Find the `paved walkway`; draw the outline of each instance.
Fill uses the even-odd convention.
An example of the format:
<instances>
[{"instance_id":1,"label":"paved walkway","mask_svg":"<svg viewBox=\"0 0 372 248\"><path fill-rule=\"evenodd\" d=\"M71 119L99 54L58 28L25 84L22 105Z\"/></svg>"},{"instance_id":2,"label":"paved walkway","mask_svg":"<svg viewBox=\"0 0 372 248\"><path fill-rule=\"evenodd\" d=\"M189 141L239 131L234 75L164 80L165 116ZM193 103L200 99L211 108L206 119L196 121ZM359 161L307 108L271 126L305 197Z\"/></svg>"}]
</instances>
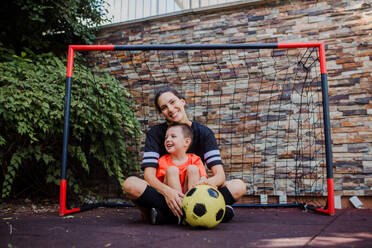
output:
<instances>
[{"instance_id":1,"label":"paved walkway","mask_svg":"<svg viewBox=\"0 0 372 248\"><path fill-rule=\"evenodd\" d=\"M372 247L372 210L359 210L355 209L339 210L332 217L310 212L304 212L299 209L262 209L236 208L236 216L232 222L218 225L215 229L208 230L196 230L186 227L168 225L162 226L153 226L142 222L136 208L124 208L122 209L97 209L75 214L70 216L58 217L57 212L38 214L16 214L0 215L0 247L73 247L77 248L86 247L124 247L128 248L151 247L175 248L222 247L366 247Z\"/></svg>"}]
</instances>

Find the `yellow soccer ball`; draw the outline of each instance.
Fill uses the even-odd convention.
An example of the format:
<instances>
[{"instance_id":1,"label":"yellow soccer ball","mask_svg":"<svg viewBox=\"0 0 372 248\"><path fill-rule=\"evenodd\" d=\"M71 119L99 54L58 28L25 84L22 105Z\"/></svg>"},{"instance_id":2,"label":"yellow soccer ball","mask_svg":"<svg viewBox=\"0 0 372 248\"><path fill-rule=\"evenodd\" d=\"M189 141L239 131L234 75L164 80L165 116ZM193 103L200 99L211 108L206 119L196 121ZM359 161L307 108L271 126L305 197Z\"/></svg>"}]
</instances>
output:
<instances>
[{"instance_id":1,"label":"yellow soccer ball","mask_svg":"<svg viewBox=\"0 0 372 248\"><path fill-rule=\"evenodd\" d=\"M225 202L223 196L214 186L206 185L198 185L188 191L185 195L182 202L183 213L185 217L185 221L191 226L196 227L208 228L212 228L219 224L223 218L225 213Z\"/></svg>"}]
</instances>

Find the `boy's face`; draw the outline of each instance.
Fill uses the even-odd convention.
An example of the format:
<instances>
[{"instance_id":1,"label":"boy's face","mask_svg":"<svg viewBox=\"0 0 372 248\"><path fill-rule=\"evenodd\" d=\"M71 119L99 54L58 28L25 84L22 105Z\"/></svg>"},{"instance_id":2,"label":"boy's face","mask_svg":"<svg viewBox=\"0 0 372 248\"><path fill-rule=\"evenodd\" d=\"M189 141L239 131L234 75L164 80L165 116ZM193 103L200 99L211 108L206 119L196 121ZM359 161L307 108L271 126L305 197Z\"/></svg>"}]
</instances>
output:
<instances>
[{"instance_id":1,"label":"boy's face","mask_svg":"<svg viewBox=\"0 0 372 248\"><path fill-rule=\"evenodd\" d=\"M164 145L168 153L172 153L180 151L185 151L185 153L187 149L190 144L191 140L190 138L185 138L182 132L182 128L179 126L169 127L166 133Z\"/></svg>"}]
</instances>

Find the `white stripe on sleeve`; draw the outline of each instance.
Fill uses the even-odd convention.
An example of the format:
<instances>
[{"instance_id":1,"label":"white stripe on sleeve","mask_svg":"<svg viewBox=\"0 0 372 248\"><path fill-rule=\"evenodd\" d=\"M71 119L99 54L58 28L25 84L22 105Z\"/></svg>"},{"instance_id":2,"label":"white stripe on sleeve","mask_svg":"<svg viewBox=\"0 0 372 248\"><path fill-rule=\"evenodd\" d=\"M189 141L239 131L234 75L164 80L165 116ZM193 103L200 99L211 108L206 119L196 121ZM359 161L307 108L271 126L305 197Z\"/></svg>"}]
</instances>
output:
<instances>
[{"instance_id":1,"label":"white stripe on sleeve","mask_svg":"<svg viewBox=\"0 0 372 248\"><path fill-rule=\"evenodd\" d=\"M158 163L158 160L156 159L143 159L142 162L142 164L151 163Z\"/></svg>"},{"instance_id":2,"label":"white stripe on sleeve","mask_svg":"<svg viewBox=\"0 0 372 248\"><path fill-rule=\"evenodd\" d=\"M159 158L160 157L159 153L153 152L144 152L143 157L146 158L150 158L148 157L155 158Z\"/></svg>"},{"instance_id":3,"label":"white stripe on sleeve","mask_svg":"<svg viewBox=\"0 0 372 248\"><path fill-rule=\"evenodd\" d=\"M206 163L209 164L209 163L217 160L221 160L221 157L219 156L215 156L217 157L213 157L207 160Z\"/></svg>"},{"instance_id":4,"label":"white stripe on sleeve","mask_svg":"<svg viewBox=\"0 0 372 248\"><path fill-rule=\"evenodd\" d=\"M204 154L204 160L206 160L211 157L214 156L218 155L219 157L220 155L220 151L218 150L212 150Z\"/></svg>"}]
</instances>

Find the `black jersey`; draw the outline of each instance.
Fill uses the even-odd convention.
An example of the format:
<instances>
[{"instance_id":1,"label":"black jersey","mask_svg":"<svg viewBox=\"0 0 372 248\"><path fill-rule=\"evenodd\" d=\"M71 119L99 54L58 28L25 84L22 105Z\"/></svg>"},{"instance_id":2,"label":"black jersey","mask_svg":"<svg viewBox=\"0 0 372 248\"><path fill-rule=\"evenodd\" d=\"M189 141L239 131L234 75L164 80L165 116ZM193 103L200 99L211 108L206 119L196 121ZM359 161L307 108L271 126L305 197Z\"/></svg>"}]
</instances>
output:
<instances>
[{"instance_id":1,"label":"black jersey","mask_svg":"<svg viewBox=\"0 0 372 248\"><path fill-rule=\"evenodd\" d=\"M209 169L213 166L218 164L222 164L220 153L217 144L213 131L207 127L196 122L192 122L193 135L193 139L187 153L192 153L198 155L202 160L208 167ZM164 144L166 131L168 126L166 122L155 126L154 126L147 132L146 137L144 155L143 153L142 169L149 167L158 167L158 159L163 155L167 154Z\"/></svg>"}]
</instances>

